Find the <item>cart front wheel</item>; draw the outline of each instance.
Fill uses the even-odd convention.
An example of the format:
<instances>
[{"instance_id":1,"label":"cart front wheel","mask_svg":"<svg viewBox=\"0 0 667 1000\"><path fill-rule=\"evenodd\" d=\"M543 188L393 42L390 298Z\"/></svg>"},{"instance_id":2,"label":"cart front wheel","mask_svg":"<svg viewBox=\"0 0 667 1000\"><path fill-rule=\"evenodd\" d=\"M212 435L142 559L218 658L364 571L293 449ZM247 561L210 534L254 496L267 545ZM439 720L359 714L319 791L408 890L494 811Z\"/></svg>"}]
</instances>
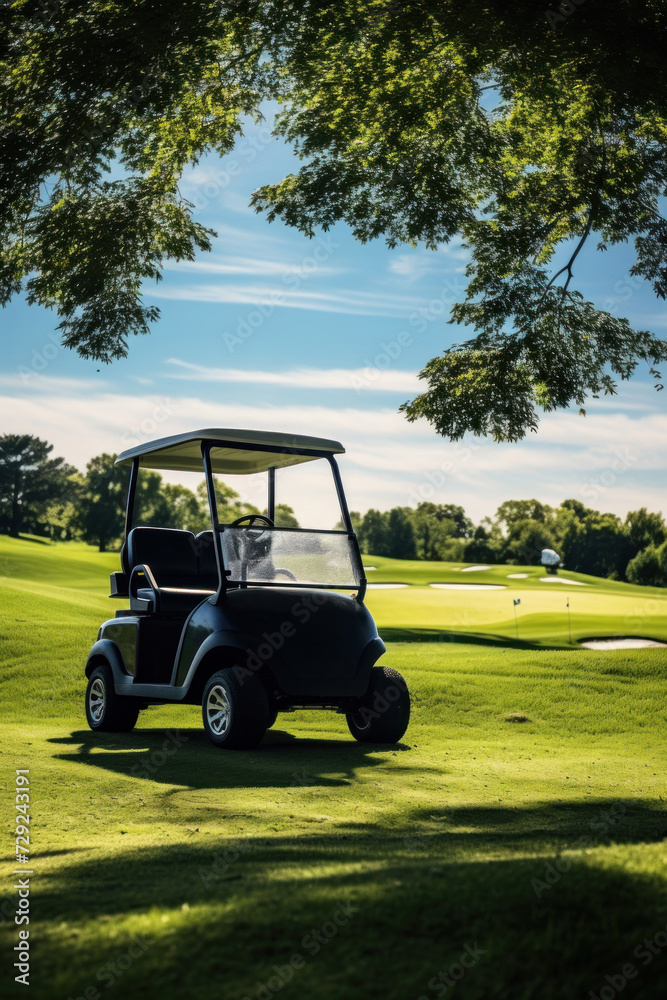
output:
<instances>
[{"instance_id":1,"label":"cart front wheel","mask_svg":"<svg viewBox=\"0 0 667 1000\"><path fill-rule=\"evenodd\" d=\"M135 727L139 713L139 707L134 699L116 694L114 687L111 668L105 663L94 669L89 679L86 694L86 715L89 726L93 731L108 732L129 732Z\"/></svg>"},{"instance_id":2,"label":"cart front wheel","mask_svg":"<svg viewBox=\"0 0 667 1000\"><path fill-rule=\"evenodd\" d=\"M358 741L368 743L396 743L402 738L408 726L410 715L410 699L406 682L399 672L390 667L373 667L368 690L359 709L355 712L347 714L346 718L351 733Z\"/></svg>"},{"instance_id":3,"label":"cart front wheel","mask_svg":"<svg viewBox=\"0 0 667 1000\"><path fill-rule=\"evenodd\" d=\"M213 674L205 686L202 702L203 725L209 740L217 747L231 749L250 749L258 745L267 730L270 719L270 710L266 690L260 679L252 671L228 668Z\"/></svg>"}]
</instances>

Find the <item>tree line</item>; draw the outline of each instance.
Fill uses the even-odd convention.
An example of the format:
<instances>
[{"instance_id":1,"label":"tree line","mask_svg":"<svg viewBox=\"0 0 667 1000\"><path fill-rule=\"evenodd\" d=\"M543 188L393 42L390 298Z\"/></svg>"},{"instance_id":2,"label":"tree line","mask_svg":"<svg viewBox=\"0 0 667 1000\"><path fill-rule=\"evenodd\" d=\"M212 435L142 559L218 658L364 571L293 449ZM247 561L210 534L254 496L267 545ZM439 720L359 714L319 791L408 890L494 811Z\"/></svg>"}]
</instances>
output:
<instances>
[{"instance_id":1,"label":"tree line","mask_svg":"<svg viewBox=\"0 0 667 1000\"><path fill-rule=\"evenodd\" d=\"M505 500L493 516L475 525L460 505L423 502L415 507L395 507L387 511L351 512L352 520L364 554L405 559L459 561L488 563L539 564L543 548L556 549L568 569L588 574L653 586L667 586L667 526L661 514L649 512L645 507L629 512L624 520L615 515L587 508L578 499L566 499L556 508L535 500ZM26 532L57 540L81 539L97 546L102 551L119 546L123 531L129 467L115 465L116 455L102 454L90 459L83 474L60 458L51 457L53 446L38 437L11 434L0 436L0 532L16 536ZM193 491L182 485L165 483L158 472L142 470L137 492L137 523L186 528L196 533L210 526L206 486L202 480ZM219 480L216 484L218 506L227 522L244 514L261 513L258 507L243 501L234 489ZM275 508L277 525L299 527L292 508L282 503Z\"/></svg>"},{"instance_id":2,"label":"tree line","mask_svg":"<svg viewBox=\"0 0 667 1000\"><path fill-rule=\"evenodd\" d=\"M556 508L532 499L506 501L499 506L493 518L485 518L476 527L459 505L424 502L415 507L396 507L388 511L368 510L363 516L355 511L352 516L363 552L370 555L409 559L519 564L539 564L542 550L546 548L556 549L568 570L646 585L667 586L667 526L661 514L648 512L645 508L629 512L624 520L615 515L588 508L577 499L566 499Z\"/></svg>"}]
</instances>

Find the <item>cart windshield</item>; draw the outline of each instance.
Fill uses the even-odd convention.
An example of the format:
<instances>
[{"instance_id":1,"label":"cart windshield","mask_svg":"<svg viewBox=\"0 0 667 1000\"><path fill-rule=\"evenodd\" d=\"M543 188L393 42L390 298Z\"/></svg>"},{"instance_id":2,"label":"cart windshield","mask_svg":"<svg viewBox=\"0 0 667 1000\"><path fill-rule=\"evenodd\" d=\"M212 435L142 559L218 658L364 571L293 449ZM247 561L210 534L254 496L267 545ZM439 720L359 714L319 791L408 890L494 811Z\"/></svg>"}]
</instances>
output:
<instances>
[{"instance_id":1,"label":"cart windshield","mask_svg":"<svg viewBox=\"0 0 667 1000\"><path fill-rule=\"evenodd\" d=\"M228 585L250 584L271 585L297 584L345 589L354 589L360 586L362 570L354 542L345 531L299 529L259 525L226 527L220 529L224 565L228 573Z\"/></svg>"}]
</instances>

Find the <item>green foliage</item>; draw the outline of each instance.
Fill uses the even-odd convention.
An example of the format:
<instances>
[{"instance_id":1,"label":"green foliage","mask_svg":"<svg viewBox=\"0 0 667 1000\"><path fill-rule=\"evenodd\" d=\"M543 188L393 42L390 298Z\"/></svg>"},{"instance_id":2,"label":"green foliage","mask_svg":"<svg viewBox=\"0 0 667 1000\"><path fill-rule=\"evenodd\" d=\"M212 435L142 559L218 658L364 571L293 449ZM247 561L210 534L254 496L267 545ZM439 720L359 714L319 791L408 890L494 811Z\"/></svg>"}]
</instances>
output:
<instances>
[{"instance_id":1,"label":"green foliage","mask_svg":"<svg viewBox=\"0 0 667 1000\"><path fill-rule=\"evenodd\" d=\"M417 551L416 539L413 521L411 516L413 512L408 508L394 508L389 512L386 523L388 538L388 546L391 550L389 554L395 558L406 559L415 558Z\"/></svg>"},{"instance_id":2,"label":"green foliage","mask_svg":"<svg viewBox=\"0 0 667 1000\"><path fill-rule=\"evenodd\" d=\"M667 538L667 526L661 514L649 512L644 506L641 510L628 512L625 522L626 534L631 545L637 553L649 545L660 546Z\"/></svg>"},{"instance_id":3,"label":"green foliage","mask_svg":"<svg viewBox=\"0 0 667 1000\"><path fill-rule=\"evenodd\" d=\"M660 388L658 365L667 358L665 342L594 305L573 287L576 260L588 240L596 239L598 251L622 242L634 243L633 278L645 280L661 299L667 294L667 227L660 199L667 182L667 20L662 0L639 5L623 0L586 0L571 19L539 5L451 0L322 0L317 4L256 0L247 3L174 0L156 3L35 4L22 0L4 11L6 43L0 53L3 159L0 175L0 302L25 288L29 300L57 310L65 343L85 356L109 361L127 354L127 335L145 333L159 311L141 303L141 282L159 279L166 259L190 259L210 246L211 233L195 221L177 186L184 169L208 151L230 152L246 115L257 118L262 100L280 101L276 131L290 142L303 162L298 172L254 192L255 208L310 235L344 221L361 242L383 237L390 246L421 242L432 249L458 236L471 251L466 294L452 309L452 322L472 327L473 337L425 364L425 391L402 407L409 421L425 417L441 435L457 440L468 432L514 442L538 426L539 414L613 392L645 362Z\"/></svg>"},{"instance_id":4,"label":"green foliage","mask_svg":"<svg viewBox=\"0 0 667 1000\"><path fill-rule=\"evenodd\" d=\"M63 503L77 485L70 480L76 470L65 463L63 458L49 458L54 446L39 438L28 435L7 434L0 436L0 529L17 538L21 531L40 532L49 518L49 511L53 505Z\"/></svg>"},{"instance_id":5,"label":"green foliage","mask_svg":"<svg viewBox=\"0 0 667 1000\"><path fill-rule=\"evenodd\" d=\"M242 84L243 66L222 70L233 51L233 33L249 20L244 12L231 15L214 2L119 3L97 0L84 5L27 3L23 0L4 13L5 43L0 54L0 96L3 112L0 229L0 302L26 286L28 300L57 310L64 343L84 356L107 362L126 355L128 335L145 333L160 311L141 304L141 281L160 278L165 259L193 259L197 249L210 249L210 232L192 219L191 206L177 191L183 168L212 148L222 155L232 148L243 114L252 113L258 102L252 86Z\"/></svg>"},{"instance_id":6,"label":"green foliage","mask_svg":"<svg viewBox=\"0 0 667 1000\"><path fill-rule=\"evenodd\" d=\"M628 563L626 574L628 580L632 583L648 586L661 587L667 586L667 541L658 547L652 543L642 550Z\"/></svg>"},{"instance_id":7,"label":"green foliage","mask_svg":"<svg viewBox=\"0 0 667 1000\"><path fill-rule=\"evenodd\" d=\"M286 504L282 503L276 505L274 522L276 526L292 528L296 528L300 527L299 523L294 513L293 508Z\"/></svg>"},{"instance_id":8,"label":"green foliage","mask_svg":"<svg viewBox=\"0 0 667 1000\"><path fill-rule=\"evenodd\" d=\"M553 410L616 390L616 380L629 378L643 359L651 369L667 357L666 343L595 306L571 287L576 259L590 236L597 235L599 249L634 239L636 258L630 273L648 280L660 298L667 288L667 243L659 199L667 178L667 115L664 70L639 75L639 64L660 65L667 36L667 23L661 3L639 8L622 0L590 0L577 12L576 26L551 26L540 5L461 3L403 2L398 10L380 3L344 4L335 21L324 10L284 61L294 76L279 127L306 162L298 173L255 193L255 206L309 234L345 220L362 242L383 235L388 244L423 241L431 248L459 233L472 253L465 298L452 309L452 322L473 326L475 337L429 362L420 374L429 388L402 408L409 420L425 417L440 434L456 440L468 431L514 442L538 426L538 410ZM561 245L567 256L563 267L551 266ZM493 90L492 106L483 91Z\"/></svg>"},{"instance_id":9,"label":"green foliage","mask_svg":"<svg viewBox=\"0 0 667 1000\"><path fill-rule=\"evenodd\" d=\"M129 479L129 467L115 465L117 455L104 453L91 459L87 464L84 482L76 514L76 523L86 541L97 544L100 552L104 552L110 544L117 542L122 534L125 518L126 497ZM148 478L146 492L149 495L156 490L155 478ZM153 473L149 477L160 477Z\"/></svg>"}]
</instances>

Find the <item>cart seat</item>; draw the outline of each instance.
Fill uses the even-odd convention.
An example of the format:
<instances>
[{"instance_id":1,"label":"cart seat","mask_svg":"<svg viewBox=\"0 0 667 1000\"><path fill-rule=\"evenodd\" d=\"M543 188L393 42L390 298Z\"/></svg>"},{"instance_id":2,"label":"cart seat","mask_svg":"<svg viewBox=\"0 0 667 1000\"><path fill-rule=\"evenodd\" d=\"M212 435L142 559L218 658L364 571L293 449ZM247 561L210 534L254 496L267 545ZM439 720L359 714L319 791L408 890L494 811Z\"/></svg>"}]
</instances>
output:
<instances>
[{"instance_id":1,"label":"cart seat","mask_svg":"<svg viewBox=\"0 0 667 1000\"><path fill-rule=\"evenodd\" d=\"M129 534L127 540L127 561L130 572L130 604L132 610L143 610L169 614L187 614L200 602L215 592L215 588L208 586L209 580L199 576L198 544L192 532L176 529L145 527L135 527Z\"/></svg>"}]
</instances>

